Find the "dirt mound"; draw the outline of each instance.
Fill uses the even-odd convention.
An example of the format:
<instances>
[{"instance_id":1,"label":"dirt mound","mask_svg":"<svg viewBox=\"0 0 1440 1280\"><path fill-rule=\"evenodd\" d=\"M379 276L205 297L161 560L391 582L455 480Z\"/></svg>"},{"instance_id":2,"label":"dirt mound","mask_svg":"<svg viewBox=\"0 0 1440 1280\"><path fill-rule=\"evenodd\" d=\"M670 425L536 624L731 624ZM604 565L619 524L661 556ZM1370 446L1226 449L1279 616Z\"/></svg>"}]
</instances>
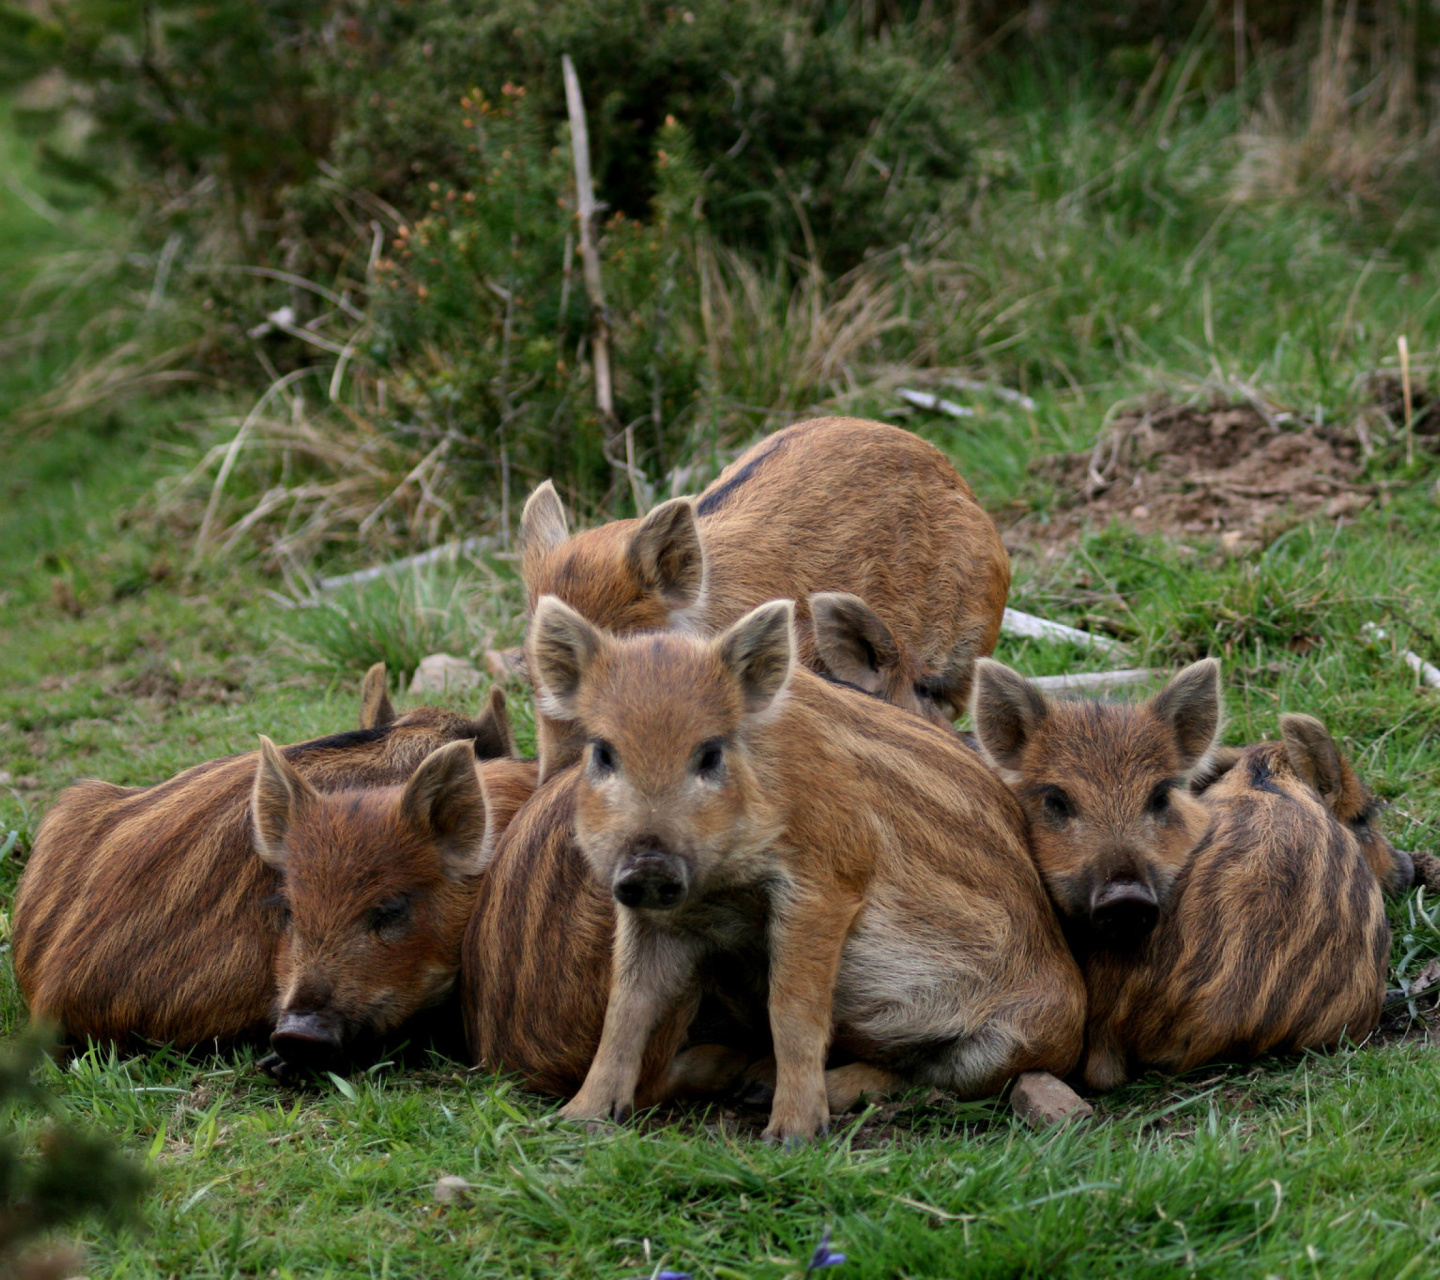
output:
<instances>
[{"instance_id":1,"label":"dirt mound","mask_svg":"<svg viewBox=\"0 0 1440 1280\"><path fill-rule=\"evenodd\" d=\"M1266 544L1282 531L1311 516L1340 517L1360 510L1375 498L1375 487L1359 483L1359 444L1347 432L1261 411L1248 403L1200 406L1156 402L1115 419L1090 452L1036 458L1029 470L1054 484L1061 503L1047 522L1026 514L1007 531L1007 542L1067 543L1086 528L1099 528L1117 518L1141 531L1180 537L1218 537L1226 548L1237 551Z\"/></svg>"}]
</instances>

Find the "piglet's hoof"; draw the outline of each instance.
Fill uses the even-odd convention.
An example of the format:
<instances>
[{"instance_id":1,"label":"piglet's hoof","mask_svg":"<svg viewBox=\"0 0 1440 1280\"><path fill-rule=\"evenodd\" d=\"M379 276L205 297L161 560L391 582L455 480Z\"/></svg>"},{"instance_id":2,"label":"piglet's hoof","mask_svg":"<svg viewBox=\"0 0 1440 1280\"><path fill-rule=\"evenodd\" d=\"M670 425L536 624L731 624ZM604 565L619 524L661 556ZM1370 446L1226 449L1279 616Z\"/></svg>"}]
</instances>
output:
<instances>
[{"instance_id":1,"label":"piglet's hoof","mask_svg":"<svg viewBox=\"0 0 1440 1280\"><path fill-rule=\"evenodd\" d=\"M278 1083L289 1085L294 1085L300 1081L300 1075L293 1064L288 1062L276 1052L271 1051L259 1059L256 1064L259 1069Z\"/></svg>"},{"instance_id":2,"label":"piglet's hoof","mask_svg":"<svg viewBox=\"0 0 1440 1280\"><path fill-rule=\"evenodd\" d=\"M1016 1079L1010 1098L1012 1108L1031 1128L1042 1129L1074 1119L1093 1115L1093 1107L1068 1086L1050 1073L1042 1071L1028 1071L1020 1074Z\"/></svg>"}]
</instances>

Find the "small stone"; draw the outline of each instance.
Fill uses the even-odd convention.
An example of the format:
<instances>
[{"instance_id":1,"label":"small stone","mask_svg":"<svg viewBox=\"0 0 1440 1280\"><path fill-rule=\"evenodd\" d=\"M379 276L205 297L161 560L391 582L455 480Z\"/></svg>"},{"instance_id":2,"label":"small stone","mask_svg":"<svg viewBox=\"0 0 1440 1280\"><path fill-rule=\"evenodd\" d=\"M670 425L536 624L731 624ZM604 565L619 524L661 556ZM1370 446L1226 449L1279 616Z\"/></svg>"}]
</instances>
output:
<instances>
[{"instance_id":1,"label":"small stone","mask_svg":"<svg viewBox=\"0 0 1440 1280\"><path fill-rule=\"evenodd\" d=\"M1149 519L1151 512L1147 506L1141 504L1133 508L1130 514L1132 519L1139 520Z\"/></svg>"},{"instance_id":2,"label":"small stone","mask_svg":"<svg viewBox=\"0 0 1440 1280\"><path fill-rule=\"evenodd\" d=\"M484 657L486 669L494 681L516 678L525 678L526 672L523 649L517 647L504 650L485 650Z\"/></svg>"},{"instance_id":3,"label":"small stone","mask_svg":"<svg viewBox=\"0 0 1440 1280\"><path fill-rule=\"evenodd\" d=\"M1094 1115L1092 1106L1056 1077L1045 1071L1027 1071L1018 1076L1012 1089L1010 1099L1013 1110L1032 1128L1041 1129L1073 1119Z\"/></svg>"},{"instance_id":4,"label":"small stone","mask_svg":"<svg viewBox=\"0 0 1440 1280\"><path fill-rule=\"evenodd\" d=\"M423 657L408 688L411 695L466 693L479 686L483 681L481 674L469 661L444 653L436 653Z\"/></svg>"},{"instance_id":5,"label":"small stone","mask_svg":"<svg viewBox=\"0 0 1440 1280\"><path fill-rule=\"evenodd\" d=\"M1221 550L1226 555L1237 558L1256 548L1256 543L1244 530L1231 530L1221 534L1220 541Z\"/></svg>"},{"instance_id":6,"label":"small stone","mask_svg":"<svg viewBox=\"0 0 1440 1280\"><path fill-rule=\"evenodd\" d=\"M1325 514L1327 518L1337 518L1352 515L1368 506L1371 500L1369 495L1355 492L1345 492L1329 500L1325 508Z\"/></svg>"},{"instance_id":7,"label":"small stone","mask_svg":"<svg viewBox=\"0 0 1440 1280\"><path fill-rule=\"evenodd\" d=\"M433 1198L439 1204L446 1205L456 1203L465 1199L473 1186L465 1179L456 1175L446 1175L439 1178L433 1187Z\"/></svg>"}]
</instances>

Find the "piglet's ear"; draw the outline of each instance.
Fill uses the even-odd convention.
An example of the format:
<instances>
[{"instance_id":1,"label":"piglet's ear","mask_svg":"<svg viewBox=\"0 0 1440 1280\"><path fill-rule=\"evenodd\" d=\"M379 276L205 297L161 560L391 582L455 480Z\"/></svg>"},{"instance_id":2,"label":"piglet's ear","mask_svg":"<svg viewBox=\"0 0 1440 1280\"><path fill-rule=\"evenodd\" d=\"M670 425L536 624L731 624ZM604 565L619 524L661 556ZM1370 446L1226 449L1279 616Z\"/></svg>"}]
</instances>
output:
<instances>
[{"instance_id":1,"label":"piglet's ear","mask_svg":"<svg viewBox=\"0 0 1440 1280\"><path fill-rule=\"evenodd\" d=\"M523 509L520 526L519 545L523 557L527 557L550 550L566 541L569 536L568 517L552 481L547 479L532 492Z\"/></svg>"},{"instance_id":2,"label":"piglet's ear","mask_svg":"<svg viewBox=\"0 0 1440 1280\"><path fill-rule=\"evenodd\" d=\"M1281 717L1281 731L1288 758L1297 775L1323 797L1332 800L1340 794L1344 786L1344 768L1340 754L1329 732L1319 720L1309 715L1288 714Z\"/></svg>"},{"instance_id":3,"label":"piglet's ear","mask_svg":"<svg viewBox=\"0 0 1440 1280\"><path fill-rule=\"evenodd\" d=\"M1211 750L1220 727L1222 708L1218 661L1210 658L1192 664L1181 670L1149 704L1150 710L1164 722L1173 734L1183 769L1188 770L1198 765Z\"/></svg>"},{"instance_id":4,"label":"piglet's ear","mask_svg":"<svg viewBox=\"0 0 1440 1280\"><path fill-rule=\"evenodd\" d=\"M513 757L518 754L514 736L508 713L506 697L499 685L492 685L486 707L479 719L474 740L474 755L482 760L503 757Z\"/></svg>"},{"instance_id":5,"label":"piglet's ear","mask_svg":"<svg viewBox=\"0 0 1440 1280\"><path fill-rule=\"evenodd\" d=\"M526 659L541 711L554 719L571 720L577 717L577 694L585 672L601 649L602 634L576 611L555 596L542 596L537 605L527 634Z\"/></svg>"},{"instance_id":6,"label":"piglet's ear","mask_svg":"<svg viewBox=\"0 0 1440 1280\"><path fill-rule=\"evenodd\" d=\"M632 538L627 553L627 564L644 590L659 595L671 609L682 610L692 607L702 595L705 566L703 549L696 521L693 499L681 497L662 503L647 514Z\"/></svg>"},{"instance_id":7,"label":"piglet's ear","mask_svg":"<svg viewBox=\"0 0 1440 1280\"><path fill-rule=\"evenodd\" d=\"M400 802L401 820L435 843L446 874L455 880L474 874L483 868L486 831L486 809L471 741L453 742L432 752L417 769L404 790Z\"/></svg>"},{"instance_id":8,"label":"piglet's ear","mask_svg":"<svg viewBox=\"0 0 1440 1280\"><path fill-rule=\"evenodd\" d=\"M1014 773L1020 769L1026 745L1049 714L1043 695L1019 673L994 659L982 658L975 661L971 711L975 736L983 754L1001 773Z\"/></svg>"},{"instance_id":9,"label":"piglet's ear","mask_svg":"<svg viewBox=\"0 0 1440 1280\"><path fill-rule=\"evenodd\" d=\"M386 664L382 661L371 666L366 673L362 683L359 728L363 730L388 726L395 718L395 712L388 693Z\"/></svg>"},{"instance_id":10,"label":"piglet's ear","mask_svg":"<svg viewBox=\"0 0 1440 1280\"><path fill-rule=\"evenodd\" d=\"M255 847L260 857L276 871L284 872L286 857L286 836L306 807L319 799L318 794L289 764L271 739L261 734L251 805Z\"/></svg>"},{"instance_id":11,"label":"piglet's ear","mask_svg":"<svg viewBox=\"0 0 1440 1280\"><path fill-rule=\"evenodd\" d=\"M817 652L827 668L837 678L873 694L881 693L887 676L900 664L900 651L889 628L863 600L851 594L839 592L825 592L811 595L808 600Z\"/></svg>"},{"instance_id":12,"label":"piglet's ear","mask_svg":"<svg viewBox=\"0 0 1440 1280\"><path fill-rule=\"evenodd\" d=\"M736 622L715 642L717 655L739 682L745 710L749 713L758 713L769 707L788 685L795 664L794 617L794 602L788 599L770 601L756 608Z\"/></svg>"}]
</instances>

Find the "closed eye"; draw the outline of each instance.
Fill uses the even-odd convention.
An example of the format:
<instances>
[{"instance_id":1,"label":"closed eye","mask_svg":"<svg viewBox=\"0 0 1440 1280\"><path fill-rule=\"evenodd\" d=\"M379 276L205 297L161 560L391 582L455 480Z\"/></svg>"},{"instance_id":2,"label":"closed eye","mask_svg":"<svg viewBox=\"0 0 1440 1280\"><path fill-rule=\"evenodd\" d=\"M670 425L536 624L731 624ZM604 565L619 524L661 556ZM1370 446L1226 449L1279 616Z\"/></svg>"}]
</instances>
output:
<instances>
[{"instance_id":1,"label":"closed eye","mask_svg":"<svg viewBox=\"0 0 1440 1280\"><path fill-rule=\"evenodd\" d=\"M411 902L408 896L403 895L382 903L370 911L368 918L369 926L373 932L379 933L394 932L400 927L408 923L411 913Z\"/></svg>"},{"instance_id":2,"label":"closed eye","mask_svg":"<svg viewBox=\"0 0 1440 1280\"><path fill-rule=\"evenodd\" d=\"M278 912L283 923L288 923L290 916L290 908L287 900L282 893L263 898L260 902L261 906L272 908Z\"/></svg>"}]
</instances>

